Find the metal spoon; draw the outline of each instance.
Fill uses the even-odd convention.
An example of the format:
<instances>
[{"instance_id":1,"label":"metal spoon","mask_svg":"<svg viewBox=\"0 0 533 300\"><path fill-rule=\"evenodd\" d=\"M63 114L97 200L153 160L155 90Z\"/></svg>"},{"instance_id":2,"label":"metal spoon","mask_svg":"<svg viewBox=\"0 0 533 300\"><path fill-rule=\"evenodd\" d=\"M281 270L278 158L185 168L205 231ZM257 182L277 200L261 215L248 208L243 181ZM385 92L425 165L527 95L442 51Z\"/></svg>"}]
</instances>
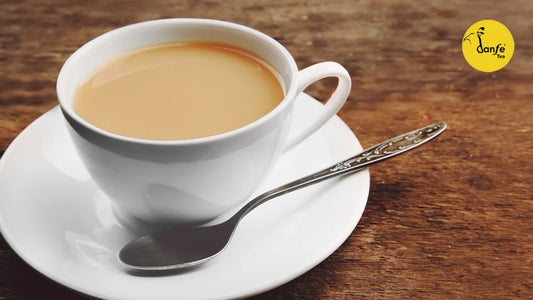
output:
<instances>
[{"instance_id":1,"label":"metal spoon","mask_svg":"<svg viewBox=\"0 0 533 300\"><path fill-rule=\"evenodd\" d=\"M200 264L213 258L227 246L240 220L248 213L268 200L315 183L344 174L357 172L370 165L410 150L438 136L446 127L446 123L440 122L396 137L367 149L353 157L338 163L328 168L284 185L260 195L249 202L234 215L226 221L215 225L184 228L178 227L161 231L135 239L122 248L118 256L120 261L126 266L135 270L170 270L188 267Z\"/></svg>"}]
</instances>

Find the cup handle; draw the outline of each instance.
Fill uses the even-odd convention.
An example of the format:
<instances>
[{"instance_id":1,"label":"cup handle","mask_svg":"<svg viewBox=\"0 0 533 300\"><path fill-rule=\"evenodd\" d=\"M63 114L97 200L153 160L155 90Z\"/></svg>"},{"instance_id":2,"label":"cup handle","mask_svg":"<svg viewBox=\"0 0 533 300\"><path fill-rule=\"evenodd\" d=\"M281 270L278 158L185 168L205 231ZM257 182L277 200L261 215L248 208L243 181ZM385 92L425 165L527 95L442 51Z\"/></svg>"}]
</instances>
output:
<instances>
[{"instance_id":1,"label":"cup handle","mask_svg":"<svg viewBox=\"0 0 533 300\"><path fill-rule=\"evenodd\" d=\"M283 152L286 152L301 142L317 130L339 111L348 98L351 88L351 78L346 69L336 62L322 62L310 66L300 71L299 71L297 79L297 95L303 92L304 89L316 81L329 77L338 77L338 85L324 106L324 108L317 118L313 121L304 129L286 142Z\"/></svg>"}]
</instances>

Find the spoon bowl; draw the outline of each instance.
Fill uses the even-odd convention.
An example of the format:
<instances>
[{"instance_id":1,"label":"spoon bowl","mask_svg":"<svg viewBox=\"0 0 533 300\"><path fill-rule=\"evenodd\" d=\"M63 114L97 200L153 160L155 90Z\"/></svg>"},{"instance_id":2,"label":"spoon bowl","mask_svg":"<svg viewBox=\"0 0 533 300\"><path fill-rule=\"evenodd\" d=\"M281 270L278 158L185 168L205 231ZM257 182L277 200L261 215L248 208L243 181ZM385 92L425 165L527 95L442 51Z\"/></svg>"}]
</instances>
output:
<instances>
[{"instance_id":1,"label":"spoon bowl","mask_svg":"<svg viewBox=\"0 0 533 300\"><path fill-rule=\"evenodd\" d=\"M214 257L226 247L230 240L238 221L237 219L232 218L225 222L210 226L200 227L174 227L166 230L162 230L150 235L143 236L126 245L120 252L119 256L120 260L128 266L138 270L169 270L189 267L197 265Z\"/></svg>"}]
</instances>

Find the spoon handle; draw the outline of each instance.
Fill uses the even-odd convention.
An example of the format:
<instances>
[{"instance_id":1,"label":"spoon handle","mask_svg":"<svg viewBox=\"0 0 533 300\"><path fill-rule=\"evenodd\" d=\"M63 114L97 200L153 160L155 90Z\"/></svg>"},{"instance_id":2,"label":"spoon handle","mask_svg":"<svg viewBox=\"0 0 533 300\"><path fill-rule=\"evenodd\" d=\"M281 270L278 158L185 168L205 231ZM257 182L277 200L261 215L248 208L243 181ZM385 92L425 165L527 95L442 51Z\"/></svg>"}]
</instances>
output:
<instances>
[{"instance_id":1,"label":"spoon handle","mask_svg":"<svg viewBox=\"0 0 533 300\"><path fill-rule=\"evenodd\" d=\"M361 170L368 166L413 149L436 137L446 129L446 123L439 122L414 131L409 132L375 145L348 159L340 162L330 167L307 176L296 180L264 193L258 196L245 205L233 218L240 219L253 209L271 199L304 187L344 174L353 173Z\"/></svg>"}]
</instances>

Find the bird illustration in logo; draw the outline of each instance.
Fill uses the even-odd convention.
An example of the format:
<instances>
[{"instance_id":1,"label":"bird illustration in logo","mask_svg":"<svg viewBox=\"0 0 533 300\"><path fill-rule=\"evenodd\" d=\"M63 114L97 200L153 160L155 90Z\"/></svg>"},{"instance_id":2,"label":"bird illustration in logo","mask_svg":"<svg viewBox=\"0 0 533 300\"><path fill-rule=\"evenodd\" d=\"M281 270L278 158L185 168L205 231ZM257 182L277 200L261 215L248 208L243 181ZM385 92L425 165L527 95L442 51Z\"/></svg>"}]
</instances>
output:
<instances>
[{"instance_id":1,"label":"bird illustration in logo","mask_svg":"<svg viewBox=\"0 0 533 300\"><path fill-rule=\"evenodd\" d=\"M465 41L469 41L470 45L472 42L470 39L470 36L476 34L476 37L477 35L479 41L479 45L483 44L482 43L481 40L481 36L485 34L484 32L485 28L486 27L480 27L476 32L472 32L468 34L468 35L464 37L463 42Z\"/></svg>"}]
</instances>

